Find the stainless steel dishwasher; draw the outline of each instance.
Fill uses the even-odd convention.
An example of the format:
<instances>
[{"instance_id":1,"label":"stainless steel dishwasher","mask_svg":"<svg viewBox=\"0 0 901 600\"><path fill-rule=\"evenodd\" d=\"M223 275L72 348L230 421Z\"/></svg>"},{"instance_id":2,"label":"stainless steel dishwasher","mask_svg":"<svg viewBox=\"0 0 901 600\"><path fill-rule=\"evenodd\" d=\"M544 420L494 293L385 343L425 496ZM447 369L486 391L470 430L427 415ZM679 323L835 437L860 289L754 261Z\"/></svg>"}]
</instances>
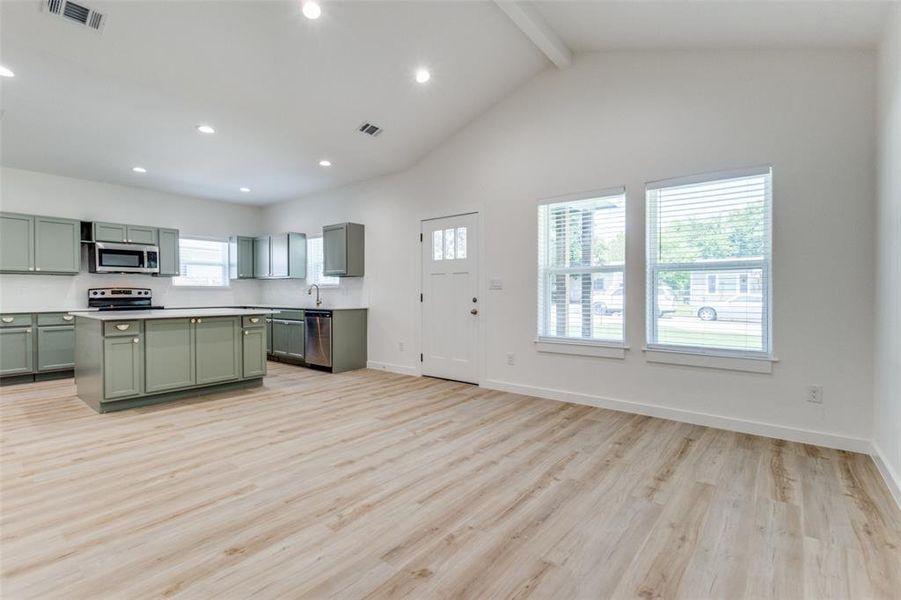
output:
<instances>
[{"instance_id":1,"label":"stainless steel dishwasher","mask_svg":"<svg viewBox=\"0 0 901 600\"><path fill-rule=\"evenodd\" d=\"M312 310L306 309L305 314L306 333L305 340L305 363L313 365L327 367L332 367L332 312L327 310Z\"/></svg>"}]
</instances>

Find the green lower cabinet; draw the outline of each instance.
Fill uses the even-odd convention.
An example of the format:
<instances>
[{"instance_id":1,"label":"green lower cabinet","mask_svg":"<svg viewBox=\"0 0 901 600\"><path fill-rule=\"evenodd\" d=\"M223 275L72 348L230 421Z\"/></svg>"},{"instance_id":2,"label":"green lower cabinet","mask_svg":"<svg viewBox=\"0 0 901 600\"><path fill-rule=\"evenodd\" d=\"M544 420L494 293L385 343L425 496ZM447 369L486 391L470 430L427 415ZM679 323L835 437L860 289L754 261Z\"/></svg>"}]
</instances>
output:
<instances>
[{"instance_id":1,"label":"green lower cabinet","mask_svg":"<svg viewBox=\"0 0 901 600\"><path fill-rule=\"evenodd\" d=\"M116 336L103 339L104 350L103 363L103 374L104 400L117 400L141 395L143 391L143 346L139 336Z\"/></svg>"},{"instance_id":2,"label":"green lower cabinet","mask_svg":"<svg viewBox=\"0 0 901 600\"><path fill-rule=\"evenodd\" d=\"M178 319L150 320L145 321L145 393L149 394L187 387L195 386L195 357L194 326L190 318Z\"/></svg>"},{"instance_id":3,"label":"green lower cabinet","mask_svg":"<svg viewBox=\"0 0 901 600\"><path fill-rule=\"evenodd\" d=\"M207 317L196 319L195 335L196 357L196 384L201 385L232 380L240 378L242 370L240 357L242 346L240 321L238 317Z\"/></svg>"},{"instance_id":4,"label":"green lower cabinet","mask_svg":"<svg viewBox=\"0 0 901 600\"><path fill-rule=\"evenodd\" d=\"M33 370L33 336L31 327L9 327L0 329L0 376L30 374Z\"/></svg>"},{"instance_id":5,"label":"green lower cabinet","mask_svg":"<svg viewBox=\"0 0 901 600\"><path fill-rule=\"evenodd\" d=\"M246 378L266 375L266 327L255 327L253 328L245 328L243 334L243 377Z\"/></svg>"},{"instance_id":6,"label":"green lower cabinet","mask_svg":"<svg viewBox=\"0 0 901 600\"><path fill-rule=\"evenodd\" d=\"M63 325L61 326L51 326L37 327L37 372L50 371L74 368L75 325Z\"/></svg>"},{"instance_id":7,"label":"green lower cabinet","mask_svg":"<svg viewBox=\"0 0 901 600\"><path fill-rule=\"evenodd\" d=\"M304 328L305 324L304 321L300 321L277 319L272 319L272 354L277 357L301 360L304 358L304 345L305 341Z\"/></svg>"}]
</instances>

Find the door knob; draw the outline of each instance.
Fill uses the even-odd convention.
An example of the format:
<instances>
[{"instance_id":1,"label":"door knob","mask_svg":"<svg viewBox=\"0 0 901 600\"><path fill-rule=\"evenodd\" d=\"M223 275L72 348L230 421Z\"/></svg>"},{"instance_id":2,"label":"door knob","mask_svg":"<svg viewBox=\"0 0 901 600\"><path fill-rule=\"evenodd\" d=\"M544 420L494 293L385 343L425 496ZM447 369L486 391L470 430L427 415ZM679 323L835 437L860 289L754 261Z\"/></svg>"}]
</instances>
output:
<instances>
[{"instance_id":1,"label":"door knob","mask_svg":"<svg viewBox=\"0 0 901 600\"><path fill-rule=\"evenodd\" d=\"M474 308L469 312L473 315L477 315L478 313L478 309Z\"/></svg>"},{"instance_id":2,"label":"door knob","mask_svg":"<svg viewBox=\"0 0 901 600\"><path fill-rule=\"evenodd\" d=\"M139 338L135 337L134 339L133 337L133 343L137 344L140 341Z\"/></svg>"}]
</instances>

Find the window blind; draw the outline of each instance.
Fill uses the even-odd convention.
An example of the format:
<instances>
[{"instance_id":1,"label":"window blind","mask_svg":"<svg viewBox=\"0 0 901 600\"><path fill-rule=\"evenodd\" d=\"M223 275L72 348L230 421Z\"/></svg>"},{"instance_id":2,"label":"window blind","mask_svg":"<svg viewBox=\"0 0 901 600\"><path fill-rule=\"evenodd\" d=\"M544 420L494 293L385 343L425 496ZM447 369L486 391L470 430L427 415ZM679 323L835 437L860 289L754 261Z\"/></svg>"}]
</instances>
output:
<instances>
[{"instance_id":1,"label":"window blind","mask_svg":"<svg viewBox=\"0 0 901 600\"><path fill-rule=\"evenodd\" d=\"M180 275L173 278L173 286L225 287L229 285L228 272L228 243L224 241L197 239L181 237L179 243Z\"/></svg>"},{"instance_id":2,"label":"window blind","mask_svg":"<svg viewBox=\"0 0 901 600\"><path fill-rule=\"evenodd\" d=\"M625 308L624 268L625 248L625 202L624 187L603 192L549 201L538 206L538 339L619 342L623 341L623 319Z\"/></svg>"},{"instance_id":3,"label":"window blind","mask_svg":"<svg viewBox=\"0 0 901 600\"><path fill-rule=\"evenodd\" d=\"M340 277L326 276L323 273L324 269L323 240L321 236L307 238L307 272L306 283L310 285L316 284L322 287L339 285Z\"/></svg>"},{"instance_id":4,"label":"window blind","mask_svg":"<svg viewBox=\"0 0 901 600\"><path fill-rule=\"evenodd\" d=\"M769 355L771 350L771 320L772 200L771 169L767 167L741 171L657 182L647 186L647 268L648 345L694 350L710 354Z\"/></svg>"}]
</instances>

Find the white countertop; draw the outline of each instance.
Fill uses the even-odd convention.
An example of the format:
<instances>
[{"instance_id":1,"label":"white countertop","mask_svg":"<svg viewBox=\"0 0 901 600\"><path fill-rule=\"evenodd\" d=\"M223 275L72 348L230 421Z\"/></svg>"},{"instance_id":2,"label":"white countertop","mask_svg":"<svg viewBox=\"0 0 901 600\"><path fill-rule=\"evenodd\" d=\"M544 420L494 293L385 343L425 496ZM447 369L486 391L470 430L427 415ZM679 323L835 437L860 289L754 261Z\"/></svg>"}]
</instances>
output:
<instances>
[{"instance_id":1,"label":"white countertop","mask_svg":"<svg viewBox=\"0 0 901 600\"><path fill-rule=\"evenodd\" d=\"M279 312L265 309L209 308L188 308L184 309L172 309L150 310L118 311L72 311L71 313L78 317L104 321L163 319L198 317L236 316L268 314L273 314Z\"/></svg>"}]
</instances>

